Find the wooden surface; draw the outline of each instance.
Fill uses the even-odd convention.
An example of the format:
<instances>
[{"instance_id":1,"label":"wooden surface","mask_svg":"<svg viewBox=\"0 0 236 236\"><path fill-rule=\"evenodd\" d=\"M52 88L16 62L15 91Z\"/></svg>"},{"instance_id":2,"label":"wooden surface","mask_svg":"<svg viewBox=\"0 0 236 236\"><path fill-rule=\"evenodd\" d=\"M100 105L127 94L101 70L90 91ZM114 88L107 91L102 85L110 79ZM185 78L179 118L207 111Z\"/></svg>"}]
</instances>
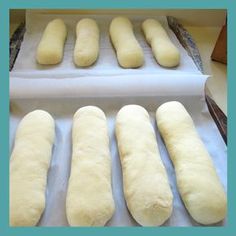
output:
<instances>
[{"instance_id":1,"label":"wooden surface","mask_svg":"<svg viewBox=\"0 0 236 236\"><path fill-rule=\"evenodd\" d=\"M226 64L227 64L227 25L225 25L223 26L218 38L212 54L211 57L212 60Z\"/></svg>"}]
</instances>

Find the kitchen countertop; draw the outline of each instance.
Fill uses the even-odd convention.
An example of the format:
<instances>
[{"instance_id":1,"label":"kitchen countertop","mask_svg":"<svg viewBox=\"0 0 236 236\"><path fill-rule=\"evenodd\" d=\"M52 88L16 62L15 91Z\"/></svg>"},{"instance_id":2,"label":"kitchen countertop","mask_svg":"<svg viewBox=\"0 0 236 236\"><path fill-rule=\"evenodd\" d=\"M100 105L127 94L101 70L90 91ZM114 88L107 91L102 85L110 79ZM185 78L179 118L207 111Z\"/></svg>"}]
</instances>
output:
<instances>
[{"instance_id":1,"label":"kitchen countertop","mask_svg":"<svg viewBox=\"0 0 236 236\"><path fill-rule=\"evenodd\" d=\"M189 32L192 36L196 43L199 49L203 64L205 74L211 75L207 82L207 88L211 95L213 99L227 116L227 66L223 64L216 62L212 61L210 57L219 34L222 27L204 27L188 26L184 26ZM11 36L19 24L13 22L10 26L10 36Z\"/></svg>"},{"instance_id":2,"label":"kitchen countertop","mask_svg":"<svg viewBox=\"0 0 236 236\"><path fill-rule=\"evenodd\" d=\"M185 26L185 27L194 39L199 49L203 64L205 74L211 75L211 78L209 78L206 85L213 99L225 114L227 115L227 65L217 62L211 60L211 54L214 48L216 41L221 30L221 27L197 27Z\"/></svg>"}]
</instances>

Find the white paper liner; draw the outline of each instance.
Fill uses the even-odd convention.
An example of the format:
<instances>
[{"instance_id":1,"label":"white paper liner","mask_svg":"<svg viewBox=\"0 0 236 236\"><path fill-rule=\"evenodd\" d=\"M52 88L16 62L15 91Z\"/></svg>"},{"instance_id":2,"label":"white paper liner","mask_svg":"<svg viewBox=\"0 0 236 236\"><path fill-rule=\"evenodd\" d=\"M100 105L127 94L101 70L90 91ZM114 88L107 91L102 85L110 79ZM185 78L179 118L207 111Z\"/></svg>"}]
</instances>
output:
<instances>
[{"instance_id":1,"label":"white paper liner","mask_svg":"<svg viewBox=\"0 0 236 236\"><path fill-rule=\"evenodd\" d=\"M93 76L75 78L61 79L42 78L38 79L24 79L17 77L11 77L10 84L10 98L31 98L74 97L104 97L109 96L113 97L120 96L146 96L144 95L153 96L167 96L176 95L180 96L195 95L202 95L203 97L205 83L208 76L204 75L159 75L152 75L146 74L145 76L141 75L104 76L97 77Z\"/></svg>"},{"instance_id":2,"label":"white paper liner","mask_svg":"<svg viewBox=\"0 0 236 236\"><path fill-rule=\"evenodd\" d=\"M115 15L87 15L85 16L69 14L71 15L49 14L41 14L36 12L38 11L26 10L26 30L20 51L11 74L16 77L29 78L64 78L71 77L115 75L140 74L177 74L187 73L190 74L202 74L196 67L192 59L181 45L173 32L169 29L166 17L165 16L153 17L159 20L169 35L173 43L177 46L180 51L181 57L181 61L179 66L175 68L166 68L159 66L154 58L150 47L147 43L141 29L141 23L151 16L131 16L129 17L134 26L134 31L138 41L143 49L144 52L145 62L143 66L137 69L124 69L119 66L117 61L115 52L110 41L109 34L109 25L112 19ZM79 68L74 65L73 60L73 53L75 41L75 30L77 21L85 17L90 17L96 20L99 26L101 35L100 38L100 54L98 60L93 66L86 68ZM56 18L60 18L64 20L68 29L68 36L65 45L64 56L63 60L60 64L51 66L44 66L37 64L35 57L37 47L47 23Z\"/></svg>"},{"instance_id":3,"label":"white paper liner","mask_svg":"<svg viewBox=\"0 0 236 236\"><path fill-rule=\"evenodd\" d=\"M178 193L176 185L175 173L166 149L156 127L155 118L155 111L162 103L173 100L177 100L183 103L193 118L197 129L211 156L221 181L226 191L227 188L227 149L221 136L216 126L209 113L204 100L201 96L164 96L166 97L151 96L149 97L125 97L121 98L108 97L104 98L100 97L56 98L20 99L13 99L11 103L10 134L10 147L12 150L17 125L24 115L35 109L43 109L49 112L55 118L56 124L56 137L50 169L48 175L48 181L46 197L46 208L38 226L68 226L66 218L65 204L67 189L67 185L70 172L71 152L71 134L72 118L77 109L86 105L96 105L103 109L107 117L110 139L110 146L112 162L112 185L115 202L116 210L114 215L107 225L110 226L136 226L138 225L130 215L125 203L122 186L122 175L120 163L114 131L116 114L123 105L130 104L137 104L141 105L147 109L150 115L153 126L155 130L162 159L167 171L174 198L173 212L170 218L163 226L197 226L198 224L190 217L185 208ZM224 221L216 225L225 225Z\"/></svg>"}]
</instances>

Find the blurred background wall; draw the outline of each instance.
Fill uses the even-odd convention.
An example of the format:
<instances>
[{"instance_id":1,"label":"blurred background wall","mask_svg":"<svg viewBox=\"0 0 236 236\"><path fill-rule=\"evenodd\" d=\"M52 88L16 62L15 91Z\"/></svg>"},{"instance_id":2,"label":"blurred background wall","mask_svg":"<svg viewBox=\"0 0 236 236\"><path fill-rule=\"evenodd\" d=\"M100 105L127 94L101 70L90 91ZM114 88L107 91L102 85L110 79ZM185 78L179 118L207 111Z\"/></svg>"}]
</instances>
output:
<instances>
[{"instance_id":1,"label":"blurred background wall","mask_svg":"<svg viewBox=\"0 0 236 236\"><path fill-rule=\"evenodd\" d=\"M128 15L134 14L143 15L147 14L147 11L149 16L162 15L170 15L178 18L180 23L186 26L220 26L224 25L226 16L227 15L227 11L223 9L197 9L191 10L193 9L188 9L180 10L182 9L172 10L168 9L168 10L161 9L161 10L34 10L42 13L56 13L71 14L69 13L78 14L115 14L119 15L123 14ZM16 9L12 9L10 12L10 23L16 23L24 21L25 15L25 10Z\"/></svg>"}]
</instances>

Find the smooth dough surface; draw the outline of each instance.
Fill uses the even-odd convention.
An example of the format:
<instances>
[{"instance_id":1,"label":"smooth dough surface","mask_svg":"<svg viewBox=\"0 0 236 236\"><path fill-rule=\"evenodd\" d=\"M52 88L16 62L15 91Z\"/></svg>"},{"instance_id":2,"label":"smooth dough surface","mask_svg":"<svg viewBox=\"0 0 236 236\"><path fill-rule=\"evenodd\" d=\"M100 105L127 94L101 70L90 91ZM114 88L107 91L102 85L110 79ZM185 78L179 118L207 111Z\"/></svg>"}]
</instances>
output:
<instances>
[{"instance_id":1,"label":"smooth dough surface","mask_svg":"<svg viewBox=\"0 0 236 236\"><path fill-rule=\"evenodd\" d=\"M179 51L176 46L172 43L168 35L165 30L162 26L157 20L153 19L146 19L142 24L142 29L144 33L146 39L148 43L151 47L155 58L160 65L166 67L174 67L180 64L180 55Z\"/></svg>"},{"instance_id":2,"label":"smooth dough surface","mask_svg":"<svg viewBox=\"0 0 236 236\"><path fill-rule=\"evenodd\" d=\"M35 110L35 111L28 113L22 120L19 125L16 133L14 147L11 155L10 164L10 226L35 226L38 222L45 208L45 195L47 180L47 175L50 164L55 133L55 126L53 118L46 112L41 110Z\"/></svg>"},{"instance_id":3,"label":"smooth dough surface","mask_svg":"<svg viewBox=\"0 0 236 236\"><path fill-rule=\"evenodd\" d=\"M45 65L49 65L58 64L62 60L64 52L64 46L67 35L67 31L65 23L60 19L55 19L51 21L50 21L46 27L44 31L43 35L38 46L36 55L36 59L39 64Z\"/></svg>"},{"instance_id":4,"label":"smooth dough surface","mask_svg":"<svg viewBox=\"0 0 236 236\"><path fill-rule=\"evenodd\" d=\"M227 204L226 195L218 177L210 156L199 136L197 132L191 117L181 103L175 101L171 102L168 102L162 105L157 109L156 116L158 127L164 140L175 169L178 188L183 201L190 214L198 223L205 224L211 224L219 222L225 218Z\"/></svg>"},{"instance_id":5,"label":"smooth dough surface","mask_svg":"<svg viewBox=\"0 0 236 236\"><path fill-rule=\"evenodd\" d=\"M110 36L113 45L116 51L117 57L117 59L120 65L121 66L125 68L136 68L142 66L144 62L144 58L142 49L134 35L132 23L130 21L127 17L117 17L112 20L112 21L109 28Z\"/></svg>"},{"instance_id":6,"label":"smooth dough surface","mask_svg":"<svg viewBox=\"0 0 236 236\"><path fill-rule=\"evenodd\" d=\"M82 108L81 108L75 113L73 121L72 139L73 139L71 170L67 195L66 205L67 217L68 221L71 226L104 226L108 220L112 217L115 208L112 194L111 181L111 160L109 148L109 140L106 119L105 115L101 109L93 106L87 106Z\"/></svg>"},{"instance_id":7,"label":"smooth dough surface","mask_svg":"<svg viewBox=\"0 0 236 236\"><path fill-rule=\"evenodd\" d=\"M123 178L123 188L127 205L130 212L135 220L140 224L144 226L157 226L163 224L170 216L172 212L172 206L173 196L170 188L166 171L161 159L154 131L147 112L143 107L136 105L126 105L118 112L116 122L116 134L122 168Z\"/></svg>"},{"instance_id":8,"label":"smooth dough surface","mask_svg":"<svg viewBox=\"0 0 236 236\"><path fill-rule=\"evenodd\" d=\"M86 18L79 21L76 27L76 40L74 52L74 63L78 66L83 67L87 67L93 64L97 59L99 52L99 29L97 24L95 20L87 18Z\"/></svg>"}]
</instances>

